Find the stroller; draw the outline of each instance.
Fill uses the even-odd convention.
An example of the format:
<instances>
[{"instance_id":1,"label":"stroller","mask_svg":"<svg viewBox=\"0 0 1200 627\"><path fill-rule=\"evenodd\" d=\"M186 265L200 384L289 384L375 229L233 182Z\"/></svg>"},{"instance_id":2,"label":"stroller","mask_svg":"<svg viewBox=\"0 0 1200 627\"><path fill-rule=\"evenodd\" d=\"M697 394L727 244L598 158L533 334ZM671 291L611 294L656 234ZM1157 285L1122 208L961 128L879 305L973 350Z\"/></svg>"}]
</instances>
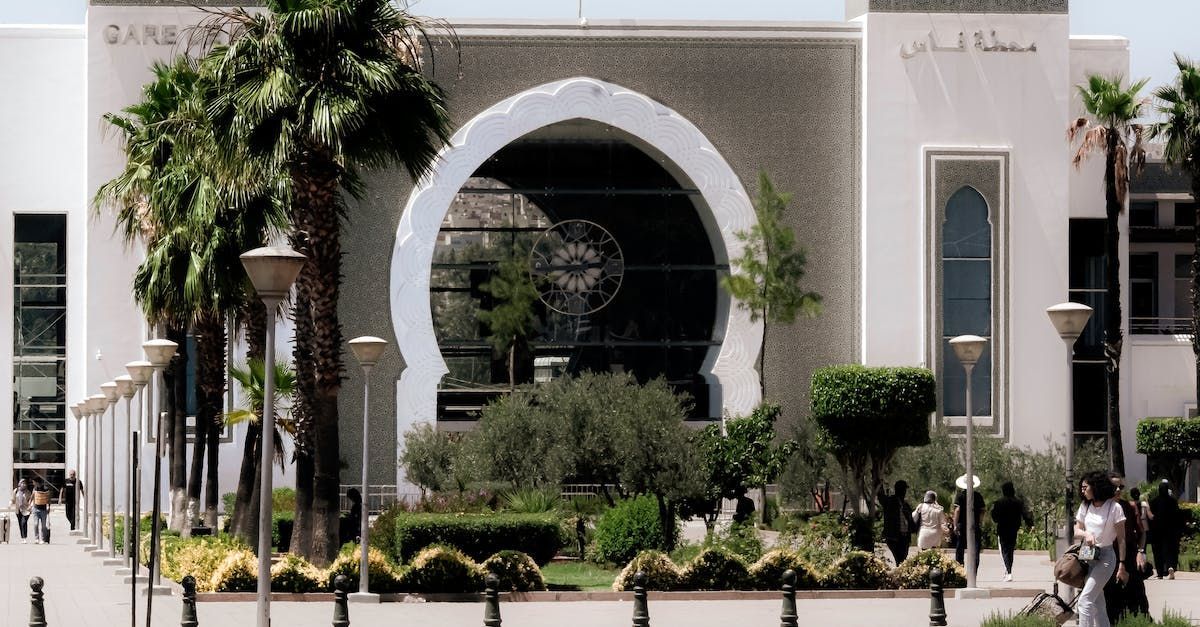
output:
<instances>
[{"instance_id":1,"label":"stroller","mask_svg":"<svg viewBox=\"0 0 1200 627\"><path fill-rule=\"evenodd\" d=\"M1057 625L1062 625L1075 617L1075 607L1079 597L1078 591L1069 603L1059 596L1058 582L1055 582L1052 592L1048 593L1044 592L1040 593L1017 614L1021 616L1042 616L1055 620Z\"/></svg>"}]
</instances>

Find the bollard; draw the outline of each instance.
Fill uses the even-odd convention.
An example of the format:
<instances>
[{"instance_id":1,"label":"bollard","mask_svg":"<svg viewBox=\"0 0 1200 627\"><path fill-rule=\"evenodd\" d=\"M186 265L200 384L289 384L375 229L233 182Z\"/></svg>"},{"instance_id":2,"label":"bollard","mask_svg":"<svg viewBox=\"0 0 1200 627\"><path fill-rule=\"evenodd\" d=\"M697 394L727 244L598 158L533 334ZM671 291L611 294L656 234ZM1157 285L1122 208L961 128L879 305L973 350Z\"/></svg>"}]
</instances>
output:
<instances>
[{"instance_id":1,"label":"bollard","mask_svg":"<svg viewBox=\"0 0 1200 627\"><path fill-rule=\"evenodd\" d=\"M485 580L485 600L484 623L484 627L501 627L501 618L499 606L499 594L497 589L499 585L499 578L494 574L488 574Z\"/></svg>"},{"instance_id":2,"label":"bollard","mask_svg":"<svg viewBox=\"0 0 1200 627\"><path fill-rule=\"evenodd\" d=\"M929 571L931 601L930 618L929 626L938 627L947 626L947 614L946 614L942 584L943 580L943 572L940 568L934 567Z\"/></svg>"},{"instance_id":3,"label":"bollard","mask_svg":"<svg viewBox=\"0 0 1200 627\"><path fill-rule=\"evenodd\" d=\"M794 570L788 569L783 573L782 580L782 598L781 627L798 627L798 617L795 592L795 583L797 579L797 575Z\"/></svg>"},{"instance_id":4,"label":"bollard","mask_svg":"<svg viewBox=\"0 0 1200 627\"><path fill-rule=\"evenodd\" d=\"M31 601L29 627L47 627L44 606L44 594L42 591L44 584L43 578L34 576L30 581L31 595Z\"/></svg>"},{"instance_id":5,"label":"bollard","mask_svg":"<svg viewBox=\"0 0 1200 627\"><path fill-rule=\"evenodd\" d=\"M197 627L199 623L196 608L196 582L194 576L188 575L182 579L181 584L183 589L182 602L182 606L181 627Z\"/></svg>"},{"instance_id":6,"label":"bollard","mask_svg":"<svg viewBox=\"0 0 1200 627\"><path fill-rule=\"evenodd\" d=\"M339 574L333 579L334 595L334 609L332 627L349 627L350 623L347 599L349 580L345 575Z\"/></svg>"},{"instance_id":7,"label":"bollard","mask_svg":"<svg viewBox=\"0 0 1200 627\"><path fill-rule=\"evenodd\" d=\"M634 598L633 627L649 627L650 623L647 600L647 595L645 586L647 578L644 572L638 571L634 577Z\"/></svg>"}]
</instances>

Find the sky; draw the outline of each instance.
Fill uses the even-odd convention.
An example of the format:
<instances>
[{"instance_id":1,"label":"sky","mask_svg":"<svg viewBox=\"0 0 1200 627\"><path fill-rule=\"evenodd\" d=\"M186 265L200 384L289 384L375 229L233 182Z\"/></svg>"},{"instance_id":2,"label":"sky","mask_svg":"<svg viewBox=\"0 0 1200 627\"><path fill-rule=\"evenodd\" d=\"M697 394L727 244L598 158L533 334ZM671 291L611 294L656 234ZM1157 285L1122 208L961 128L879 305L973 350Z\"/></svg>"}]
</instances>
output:
<instances>
[{"instance_id":1,"label":"sky","mask_svg":"<svg viewBox=\"0 0 1200 627\"><path fill-rule=\"evenodd\" d=\"M1151 87L1169 82L1175 75L1172 54L1178 51L1193 59L1200 59L1200 38L1195 25L1200 24L1200 2L1192 0L1070 0L1070 32L1074 35L1121 35L1131 39L1131 77L1150 79ZM843 21L845 0L582 0L583 14L590 18L671 19ZM450 19L467 17L484 18L573 19L577 17L581 0L407 0L413 13ZM83 23L85 14L86 0L0 0L0 24Z\"/></svg>"}]
</instances>

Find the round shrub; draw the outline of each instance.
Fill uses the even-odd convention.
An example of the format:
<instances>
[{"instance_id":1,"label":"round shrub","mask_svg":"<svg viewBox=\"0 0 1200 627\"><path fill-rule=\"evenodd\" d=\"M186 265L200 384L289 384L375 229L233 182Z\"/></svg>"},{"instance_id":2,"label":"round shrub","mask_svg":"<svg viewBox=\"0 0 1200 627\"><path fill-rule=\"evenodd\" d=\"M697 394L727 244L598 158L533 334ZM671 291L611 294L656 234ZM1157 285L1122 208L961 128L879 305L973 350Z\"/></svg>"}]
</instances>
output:
<instances>
[{"instance_id":1,"label":"round shrub","mask_svg":"<svg viewBox=\"0 0 1200 627\"><path fill-rule=\"evenodd\" d=\"M597 523L595 532L596 556L603 561L617 564L626 563L645 550L663 550L663 534L657 501L652 496L642 496L620 502L601 516ZM678 525L673 532L678 536Z\"/></svg>"},{"instance_id":2,"label":"round shrub","mask_svg":"<svg viewBox=\"0 0 1200 627\"><path fill-rule=\"evenodd\" d=\"M795 585L797 589L808 589L815 588L818 583L818 579L811 564L804 560L798 553L785 549L775 549L765 554L747 570L752 587L759 590L781 590L783 573L790 569L796 572L797 578Z\"/></svg>"},{"instance_id":3,"label":"round shrub","mask_svg":"<svg viewBox=\"0 0 1200 627\"><path fill-rule=\"evenodd\" d=\"M287 554L283 559L271 567L271 588L273 592L307 593L321 591L325 579L324 572L297 555Z\"/></svg>"},{"instance_id":4,"label":"round shrub","mask_svg":"<svg viewBox=\"0 0 1200 627\"><path fill-rule=\"evenodd\" d=\"M851 551L834 563L826 573L822 582L824 587L832 589L877 589L890 588L892 584L888 566L885 562L874 555L863 551Z\"/></svg>"},{"instance_id":5,"label":"round shrub","mask_svg":"<svg viewBox=\"0 0 1200 627\"><path fill-rule=\"evenodd\" d=\"M481 565L484 572L496 575L499 579L499 590L522 591L538 591L546 589L542 574L534 560L527 555L518 551L505 550L498 552L487 559Z\"/></svg>"},{"instance_id":6,"label":"round shrub","mask_svg":"<svg viewBox=\"0 0 1200 627\"><path fill-rule=\"evenodd\" d=\"M960 588L966 586L965 572L962 566L936 549L929 549L920 552L908 558L892 572L892 578L896 586L903 589L926 589L930 586L929 577L929 571L935 566L943 570L943 588Z\"/></svg>"},{"instance_id":7,"label":"round shrub","mask_svg":"<svg viewBox=\"0 0 1200 627\"><path fill-rule=\"evenodd\" d=\"M181 581L186 575L191 575L195 578L198 592L211 592L211 576L227 556L234 552L249 550L246 546L234 538L227 536L213 536L187 539L172 537L162 543L162 569L163 575L174 581Z\"/></svg>"},{"instance_id":8,"label":"round shrub","mask_svg":"<svg viewBox=\"0 0 1200 627\"><path fill-rule=\"evenodd\" d=\"M729 551L719 548L709 548L704 550L682 569L678 588L688 590L734 590L745 589L748 585L749 575L745 563L736 555Z\"/></svg>"},{"instance_id":9,"label":"round shrub","mask_svg":"<svg viewBox=\"0 0 1200 627\"><path fill-rule=\"evenodd\" d=\"M217 592L251 592L257 589L257 558L254 553L248 550L238 550L227 554L213 572L210 579L208 589Z\"/></svg>"},{"instance_id":10,"label":"round shrub","mask_svg":"<svg viewBox=\"0 0 1200 627\"><path fill-rule=\"evenodd\" d=\"M405 591L434 593L441 592L477 592L483 589L483 573L481 567L460 551L451 547L439 546L430 546L418 553L407 570L400 577L400 587Z\"/></svg>"},{"instance_id":11,"label":"round shrub","mask_svg":"<svg viewBox=\"0 0 1200 627\"><path fill-rule=\"evenodd\" d=\"M399 591L399 570L382 552L371 546L368 551L369 586L370 591L378 593L387 593ZM340 574L345 575L351 582L358 582L360 570L361 551L358 545L348 544L343 547L338 556L330 566L323 581L331 592L333 588L333 579Z\"/></svg>"},{"instance_id":12,"label":"round shrub","mask_svg":"<svg viewBox=\"0 0 1200 627\"><path fill-rule=\"evenodd\" d=\"M644 572L647 578L646 590L669 591L677 588L680 581L681 574L678 568L667 555L659 551L649 550L640 553L626 565L616 578L612 586L614 591L628 591L633 589L634 583L634 577L638 571Z\"/></svg>"}]
</instances>

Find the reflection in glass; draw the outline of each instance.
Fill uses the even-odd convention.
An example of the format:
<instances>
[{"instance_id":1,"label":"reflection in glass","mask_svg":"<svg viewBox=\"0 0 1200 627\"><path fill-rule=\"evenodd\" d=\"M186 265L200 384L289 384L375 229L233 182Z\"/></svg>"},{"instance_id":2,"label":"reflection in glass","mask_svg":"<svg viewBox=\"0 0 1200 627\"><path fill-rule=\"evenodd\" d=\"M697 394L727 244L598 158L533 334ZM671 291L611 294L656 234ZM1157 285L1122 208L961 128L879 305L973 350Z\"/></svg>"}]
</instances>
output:
<instances>
[{"instance_id":1,"label":"reflection in glass","mask_svg":"<svg viewBox=\"0 0 1200 627\"><path fill-rule=\"evenodd\" d=\"M974 416L989 416L992 412L992 346L992 232L986 200L972 187L963 187L953 194L947 202L942 230L942 289L941 302L942 324L942 363L940 367L942 379L942 415L947 416L966 416L965 372L948 342L953 337L966 334L978 335L990 340L972 374L972 412Z\"/></svg>"}]
</instances>

